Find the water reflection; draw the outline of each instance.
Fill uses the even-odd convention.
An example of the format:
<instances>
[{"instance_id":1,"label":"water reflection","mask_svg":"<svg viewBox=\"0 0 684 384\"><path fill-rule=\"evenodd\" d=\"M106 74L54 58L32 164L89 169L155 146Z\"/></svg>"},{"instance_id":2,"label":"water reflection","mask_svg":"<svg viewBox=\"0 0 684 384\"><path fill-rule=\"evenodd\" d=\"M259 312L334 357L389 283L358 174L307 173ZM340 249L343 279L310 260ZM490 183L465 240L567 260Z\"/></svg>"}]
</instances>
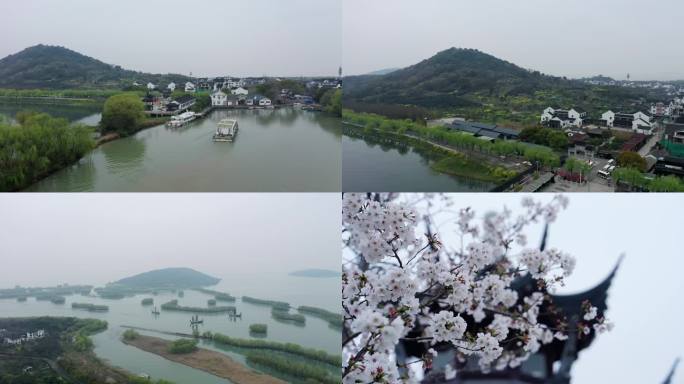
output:
<instances>
[{"instance_id":1,"label":"water reflection","mask_svg":"<svg viewBox=\"0 0 684 384\"><path fill-rule=\"evenodd\" d=\"M106 163L107 169L114 173L124 175L133 173L141 168L141 166L145 159L146 145L145 140L136 136L132 136L112 142L108 145L103 145L102 150Z\"/></svg>"}]
</instances>

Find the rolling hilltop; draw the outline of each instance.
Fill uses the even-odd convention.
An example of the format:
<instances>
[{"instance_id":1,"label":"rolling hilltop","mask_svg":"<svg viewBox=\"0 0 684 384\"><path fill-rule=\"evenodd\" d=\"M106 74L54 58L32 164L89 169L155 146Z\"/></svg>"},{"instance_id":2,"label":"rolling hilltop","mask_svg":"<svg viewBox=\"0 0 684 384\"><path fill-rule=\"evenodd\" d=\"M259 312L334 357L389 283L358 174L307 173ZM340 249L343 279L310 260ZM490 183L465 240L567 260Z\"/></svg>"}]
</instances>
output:
<instances>
[{"instance_id":1,"label":"rolling hilltop","mask_svg":"<svg viewBox=\"0 0 684 384\"><path fill-rule=\"evenodd\" d=\"M179 83L186 81L187 77L173 74L151 74L124 69L117 65L111 65L63 47L43 45L37 45L25 49L15 54L10 55L0 60L0 88L33 89L119 88L131 85L134 81L143 82L150 82L163 86L172 81Z\"/></svg>"},{"instance_id":2,"label":"rolling hilltop","mask_svg":"<svg viewBox=\"0 0 684 384\"><path fill-rule=\"evenodd\" d=\"M193 288L214 285L221 280L189 268L167 268L147 272L139 274L116 281L113 285L134 288L162 288L166 287L173 288Z\"/></svg>"},{"instance_id":3,"label":"rolling hilltop","mask_svg":"<svg viewBox=\"0 0 684 384\"><path fill-rule=\"evenodd\" d=\"M424 115L447 111L463 115L470 118L496 122L507 120L528 123L537 118L543 108L550 106L580 107L591 112L606 109L631 109L658 99L658 95L641 90L619 87L599 87L586 84L581 81L546 75L538 71L529 70L477 50L450 48L414 65L382 75L368 75L345 77L344 94L345 105L355 110L380 113L394 117L416 117L416 113ZM408 114L401 116L402 108Z\"/></svg>"}]
</instances>

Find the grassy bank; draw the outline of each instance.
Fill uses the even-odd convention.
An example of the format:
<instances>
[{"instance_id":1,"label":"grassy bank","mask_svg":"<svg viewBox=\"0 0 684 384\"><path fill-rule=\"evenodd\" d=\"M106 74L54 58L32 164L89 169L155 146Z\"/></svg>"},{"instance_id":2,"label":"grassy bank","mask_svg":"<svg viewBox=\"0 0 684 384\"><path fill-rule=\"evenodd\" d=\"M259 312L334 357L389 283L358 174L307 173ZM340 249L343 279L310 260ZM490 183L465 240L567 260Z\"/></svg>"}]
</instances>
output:
<instances>
[{"instance_id":1,"label":"grassy bank","mask_svg":"<svg viewBox=\"0 0 684 384\"><path fill-rule=\"evenodd\" d=\"M327 352L310 348L303 347L299 345L291 343L282 343L264 340L251 340L234 338L218 333L205 332L202 336L215 342L215 343L238 348L275 351L289 353L296 356L328 364L336 368L341 367L341 356L328 354Z\"/></svg>"},{"instance_id":2,"label":"grassy bank","mask_svg":"<svg viewBox=\"0 0 684 384\"><path fill-rule=\"evenodd\" d=\"M236 384L284 384L284 382L271 376L256 372L235 361L225 354L201 348L193 348L191 351L184 347L181 353L175 353L171 351L176 342L149 336L139 335L132 337L129 334L128 338L123 338L122 341L126 344L159 356L171 361L204 371L216 376L227 379ZM180 342L189 345L194 345L195 340L181 339Z\"/></svg>"},{"instance_id":3,"label":"grassy bank","mask_svg":"<svg viewBox=\"0 0 684 384\"><path fill-rule=\"evenodd\" d=\"M265 351L252 351L246 354L247 362L259 366L267 367L285 375L293 377L307 383L336 384L340 384L340 378L333 375L329 370L322 367L297 361L278 353Z\"/></svg>"},{"instance_id":4,"label":"grassy bank","mask_svg":"<svg viewBox=\"0 0 684 384\"><path fill-rule=\"evenodd\" d=\"M393 133L406 136L414 136L431 142L448 146L455 149L460 149L466 152L478 153L487 156L516 156L532 162L538 162L544 166L557 167L560 163L560 157L551 148L510 140L498 140L494 142L485 141L463 132L453 131L443 127L428 127L409 120L393 120L378 115L363 113L357 113L347 110L342 113L344 121L360 126L369 131L373 130Z\"/></svg>"}]
</instances>

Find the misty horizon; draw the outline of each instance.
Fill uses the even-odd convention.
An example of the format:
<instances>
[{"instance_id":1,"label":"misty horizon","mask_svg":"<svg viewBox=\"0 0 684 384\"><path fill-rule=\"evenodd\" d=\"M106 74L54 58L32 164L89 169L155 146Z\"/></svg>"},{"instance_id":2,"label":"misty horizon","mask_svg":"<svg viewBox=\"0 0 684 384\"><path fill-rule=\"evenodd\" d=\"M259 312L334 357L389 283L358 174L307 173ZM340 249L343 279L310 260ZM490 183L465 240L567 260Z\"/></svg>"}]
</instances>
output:
<instances>
[{"instance_id":1,"label":"misty horizon","mask_svg":"<svg viewBox=\"0 0 684 384\"><path fill-rule=\"evenodd\" d=\"M138 2L127 0L111 3L95 3L85 0L57 3L46 0L32 0L24 2L4 2L0 4L0 14L5 15L5 22L0 25L0 33L13 38L0 41L0 58L39 44L62 46L98 60L127 69L151 73L170 73L203 77L229 76L242 77L258 77L266 75L276 77L310 77L335 75L341 63L341 3L335 0L295 0L285 3L275 0L248 3L210 0L191 5L177 0Z\"/></svg>"},{"instance_id":2,"label":"misty horizon","mask_svg":"<svg viewBox=\"0 0 684 384\"><path fill-rule=\"evenodd\" d=\"M637 0L607 0L599 4L585 0L570 3L557 1L533 0L518 2L491 0L480 2L456 2L445 0L414 2L407 0L381 0L370 2L359 0L346 0L343 5L343 67L347 75L359 75L387 68L407 67L450 47L474 48L520 66L558 77L579 78L605 75L621 81L630 73L630 80L684 80L684 71L679 64L684 60L684 52L669 48L680 45L676 28L681 24L678 17L684 10L684 3L671 0L662 0L656 5L660 11L657 22L645 22L636 16L653 13L653 3Z\"/></svg>"},{"instance_id":3,"label":"misty horizon","mask_svg":"<svg viewBox=\"0 0 684 384\"><path fill-rule=\"evenodd\" d=\"M381 68L377 68L364 73L351 74L345 75L351 77L355 76L376 75L382 75L396 71L406 69L427 60L440 53L452 49L473 49L517 66L523 69L531 72L538 71L544 75L575 80L589 79L596 77L609 77L617 81L629 81L642 82L657 81L661 82L676 81L684 81L684 73L681 78L665 79L636 79L632 78L631 73L628 80L625 75L621 78L603 74L601 73L591 74L575 77L571 77L560 74L552 74L546 73L535 68L522 67L516 63L497 56L493 54L474 47L466 47L450 46L435 52L431 55L411 64L400 66L389 66Z\"/></svg>"},{"instance_id":4,"label":"misty horizon","mask_svg":"<svg viewBox=\"0 0 684 384\"><path fill-rule=\"evenodd\" d=\"M61 284L98 286L147 271L171 267L186 267L222 279L219 285L248 276L265 281L286 277L291 272L307 269L339 270L338 234L340 198L335 194L211 194L129 194L7 195L0 198L0 209L5 220L0 236L0 253L4 266L0 272L0 288L53 286Z\"/></svg>"}]
</instances>

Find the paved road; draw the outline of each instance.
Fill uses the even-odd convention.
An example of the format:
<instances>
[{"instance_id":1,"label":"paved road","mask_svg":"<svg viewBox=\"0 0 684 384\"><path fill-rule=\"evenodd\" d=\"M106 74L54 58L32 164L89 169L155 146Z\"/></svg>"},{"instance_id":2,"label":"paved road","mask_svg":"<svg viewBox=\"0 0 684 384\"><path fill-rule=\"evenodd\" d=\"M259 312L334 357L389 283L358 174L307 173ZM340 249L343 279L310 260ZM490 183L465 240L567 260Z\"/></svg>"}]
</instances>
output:
<instances>
[{"instance_id":1,"label":"paved road","mask_svg":"<svg viewBox=\"0 0 684 384\"><path fill-rule=\"evenodd\" d=\"M642 157L644 157L649 154L649 153L654 146L661 140L664 133L664 129L658 128L655 133L647 142L638 152Z\"/></svg>"}]
</instances>

